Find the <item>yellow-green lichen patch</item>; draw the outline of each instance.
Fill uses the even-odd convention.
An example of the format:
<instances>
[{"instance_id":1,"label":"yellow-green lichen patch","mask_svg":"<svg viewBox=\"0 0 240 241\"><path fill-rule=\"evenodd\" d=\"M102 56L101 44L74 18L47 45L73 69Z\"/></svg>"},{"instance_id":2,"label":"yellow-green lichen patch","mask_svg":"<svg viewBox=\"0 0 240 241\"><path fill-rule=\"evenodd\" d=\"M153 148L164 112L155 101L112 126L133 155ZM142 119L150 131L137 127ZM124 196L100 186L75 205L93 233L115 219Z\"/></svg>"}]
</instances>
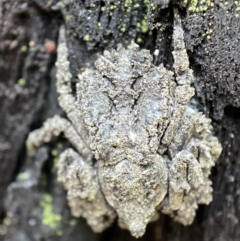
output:
<instances>
[{"instance_id":1,"label":"yellow-green lichen patch","mask_svg":"<svg viewBox=\"0 0 240 241\"><path fill-rule=\"evenodd\" d=\"M116 7L116 5L115 4L111 4L110 6L110 10L114 10Z\"/></svg>"},{"instance_id":2,"label":"yellow-green lichen patch","mask_svg":"<svg viewBox=\"0 0 240 241\"><path fill-rule=\"evenodd\" d=\"M203 37L206 37L207 40L210 40L211 38L212 32L213 34L213 29L212 28L208 29L205 33L204 35L203 33Z\"/></svg>"},{"instance_id":3,"label":"yellow-green lichen patch","mask_svg":"<svg viewBox=\"0 0 240 241\"><path fill-rule=\"evenodd\" d=\"M136 41L138 43L142 43L143 42L142 38L138 37Z\"/></svg>"},{"instance_id":4,"label":"yellow-green lichen patch","mask_svg":"<svg viewBox=\"0 0 240 241\"><path fill-rule=\"evenodd\" d=\"M240 10L240 1L234 1L235 9L235 17L238 18L239 18Z\"/></svg>"},{"instance_id":5,"label":"yellow-green lichen patch","mask_svg":"<svg viewBox=\"0 0 240 241\"><path fill-rule=\"evenodd\" d=\"M7 217L3 219L3 224L6 226L10 226L11 222L10 218L8 217Z\"/></svg>"},{"instance_id":6,"label":"yellow-green lichen patch","mask_svg":"<svg viewBox=\"0 0 240 241\"><path fill-rule=\"evenodd\" d=\"M125 10L127 13L131 12L132 4L132 0L125 0L124 4Z\"/></svg>"},{"instance_id":7,"label":"yellow-green lichen patch","mask_svg":"<svg viewBox=\"0 0 240 241\"><path fill-rule=\"evenodd\" d=\"M215 0L184 0L184 4L187 5L188 11L191 12L205 12L209 9L214 7L214 4Z\"/></svg>"},{"instance_id":8,"label":"yellow-green lichen patch","mask_svg":"<svg viewBox=\"0 0 240 241\"><path fill-rule=\"evenodd\" d=\"M58 151L55 149L54 149L51 151L51 155L55 157L58 156Z\"/></svg>"},{"instance_id":9,"label":"yellow-green lichen patch","mask_svg":"<svg viewBox=\"0 0 240 241\"><path fill-rule=\"evenodd\" d=\"M63 1L57 1L59 2L55 5L59 8L63 8L70 4L71 2L71 0L61 0Z\"/></svg>"},{"instance_id":10,"label":"yellow-green lichen patch","mask_svg":"<svg viewBox=\"0 0 240 241\"><path fill-rule=\"evenodd\" d=\"M66 15L65 18L65 22L69 22L71 18L71 15Z\"/></svg>"},{"instance_id":11,"label":"yellow-green lichen patch","mask_svg":"<svg viewBox=\"0 0 240 241\"><path fill-rule=\"evenodd\" d=\"M132 0L125 0L124 5L125 8L131 7L132 3Z\"/></svg>"},{"instance_id":12,"label":"yellow-green lichen patch","mask_svg":"<svg viewBox=\"0 0 240 241\"><path fill-rule=\"evenodd\" d=\"M156 5L153 3L151 3L150 6L152 10L155 10L156 9Z\"/></svg>"},{"instance_id":13,"label":"yellow-green lichen patch","mask_svg":"<svg viewBox=\"0 0 240 241\"><path fill-rule=\"evenodd\" d=\"M91 35L87 34L83 37L83 40L87 42L88 41L90 40L90 36Z\"/></svg>"},{"instance_id":14,"label":"yellow-green lichen patch","mask_svg":"<svg viewBox=\"0 0 240 241\"><path fill-rule=\"evenodd\" d=\"M136 9L140 7L140 4L138 3L136 3L133 7Z\"/></svg>"},{"instance_id":15,"label":"yellow-green lichen patch","mask_svg":"<svg viewBox=\"0 0 240 241\"><path fill-rule=\"evenodd\" d=\"M41 202L42 212L42 221L43 225L47 226L51 228L56 228L59 224L61 220L61 215L54 212L53 209L53 200L51 195L49 194L45 194L44 197L43 201Z\"/></svg>"},{"instance_id":16,"label":"yellow-green lichen patch","mask_svg":"<svg viewBox=\"0 0 240 241\"><path fill-rule=\"evenodd\" d=\"M19 181L23 181L28 179L30 177L30 173L25 171L26 172L22 172L18 174L17 178Z\"/></svg>"},{"instance_id":17,"label":"yellow-green lichen patch","mask_svg":"<svg viewBox=\"0 0 240 241\"><path fill-rule=\"evenodd\" d=\"M69 221L69 225L73 227L74 226L76 225L77 221L76 219L72 219Z\"/></svg>"},{"instance_id":18,"label":"yellow-green lichen patch","mask_svg":"<svg viewBox=\"0 0 240 241\"><path fill-rule=\"evenodd\" d=\"M28 49L26 45L22 45L24 46L21 46L20 50L22 53L26 53Z\"/></svg>"},{"instance_id":19,"label":"yellow-green lichen patch","mask_svg":"<svg viewBox=\"0 0 240 241\"><path fill-rule=\"evenodd\" d=\"M17 83L18 83L18 85L23 87L24 85L25 87L26 81L24 78L20 78Z\"/></svg>"},{"instance_id":20,"label":"yellow-green lichen patch","mask_svg":"<svg viewBox=\"0 0 240 241\"><path fill-rule=\"evenodd\" d=\"M147 20L145 17L143 20L142 18L141 25L141 31L142 33L146 33L148 30L148 25Z\"/></svg>"},{"instance_id":21,"label":"yellow-green lichen patch","mask_svg":"<svg viewBox=\"0 0 240 241\"><path fill-rule=\"evenodd\" d=\"M123 24L120 28L120 30L122 33L126 32L126 24Z\"/></svg>"}]
</instances>

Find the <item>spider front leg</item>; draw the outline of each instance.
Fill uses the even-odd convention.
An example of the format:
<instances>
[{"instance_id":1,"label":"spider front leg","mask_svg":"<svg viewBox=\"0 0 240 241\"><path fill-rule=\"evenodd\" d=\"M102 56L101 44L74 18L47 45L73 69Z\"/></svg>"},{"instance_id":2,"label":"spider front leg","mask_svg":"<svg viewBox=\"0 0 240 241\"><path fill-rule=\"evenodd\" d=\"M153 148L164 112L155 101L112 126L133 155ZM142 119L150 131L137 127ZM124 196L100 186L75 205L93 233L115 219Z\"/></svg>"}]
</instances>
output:
<instances>
[{"instance_id":1,"label":"spider front leg","mask_svg":"<svg viewBox=\"0 0 240 241\"><path fill-rule=\"evenodd\" d=\"M87 221L89 225L96 232L101 232L112 224L116 216L116 214L112 208L106 202L100 187L98 180L98 171L97 167L92 167L89 163L85 162L83 158L71 148L69 148L63 152L60 156L58 164L58 180L63 183L64 186L67 191L67 196L72 215L76 217L84 217Z\"/></svg>"},{"instance_id":2,"label":"spider front leg","mask_svg":"<svg viewBox=\"0 0 240 241\"><path fill-rule=\"evenodd\" d=\"M70 122L67 120L58 116L54 116L53 118L50 118L44 122L43 127L34 131L30 133L26 141L26 145L28 154L29 156L33 156L35 153L37 148L44 143L48 142L55 136L59 136L63 132L65 136L76 149L79 153L81 153L83 157L90 161L91 160L93 155L89 149L85 144L81 137L77 132Z\"/></svg>"},{"instance_id":3,"label":"spider front leg","mask_svg":"<svg viewBox=\"0 0 240 241\"><path fill-rule=\"evenodd\" d=\"M159 149L159 153L162 154L168 147L177 131L179 124L186 109L186 107L195 92L194 89L190 86L194 79L192 70L189 67L189 62L188 57L185 46L184 39L183 31L181 21L178 13L175 9L175 15L173 37L173 43L174 49L173 54L174 62L173 66L175 71L175 78L177 84L175 88L172 92L172 108L171 113L172 113L170 121L166 131L161 141Z\"/></svg>"},{"instance_id":4,"label":"spider front leg","mask_svg":"<svg viewBox=\"0 0 240 241\"><path fill-rule=\"evenodd\" d=\"M193 72L189 67L189 61L185 45L184 38L184 32L182 26L181 20L178 12L175 9L174 13L175 17L174 21L173 42L174 51L172 52L174 60L174 62L173 66L175 71L176 77L176 81L179 86L189 86L190 88L190 84L193 83L194 79ZM186 96L187 99L190 96Z\"/></svg>"},{"instance_id":5,"label":"spider front leg","mask_svg":"<svg viewBox=\"0 0 240 241\"><path fill-rule=\"evenodd\" d=\"M82 138L87 145L89 146L89 140L87 132L83 124L80 111L78 109L76 103L76 99L73 95L71 86L71 82L72 76L69 69L68 52L65 34L65 30L63 26L60 28L59 37L59 42L57 51L57 55L56 68L57 69L56 76L57 81L56 85L57 89L57 93L59 94L58 101L58 103L67 115L68 118L74 126L76 130Z\"/></svg>"}]
</instances>

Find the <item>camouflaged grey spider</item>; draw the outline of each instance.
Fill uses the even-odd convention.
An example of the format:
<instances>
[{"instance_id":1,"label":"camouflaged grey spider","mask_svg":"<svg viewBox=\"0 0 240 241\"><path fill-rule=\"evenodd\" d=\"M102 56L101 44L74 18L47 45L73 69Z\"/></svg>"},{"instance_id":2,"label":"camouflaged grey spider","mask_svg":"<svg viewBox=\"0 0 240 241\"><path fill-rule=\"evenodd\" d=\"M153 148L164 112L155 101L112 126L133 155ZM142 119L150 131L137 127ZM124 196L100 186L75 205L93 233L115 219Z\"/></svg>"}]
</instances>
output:
<instances>
[{"instance_id":1,"label":"camouflaged grey spider","mask_svg":"<svg viewBox=\"0 0 240 241\"><path fill-rule=\"evenodd\" d=\"M111 225L118 215L119 226L130 230L132 236L139 237L143 235L147 224L157 216L158 211L169 215L184 225L192 224L198 204L208 204L212 199L212 190L209 178L211 167L214 166L221 152L221 146L216 138L212 134L211 120L197 110L194 104L189 101L194 94L194 88L190 86L194 79L192 71L189 67L189 62L185 47L182 27L179 16L175 14L173 41L174 73L162 66L153 66L150 52L144 49L140 50L138 46L133 43L126 49L120 46L115 50L105 51L104 56L100 56L95 63L97 69L88 69L78 77L76 98L72 95L71 84L71 75L69 71L68 53L63 28L60 32L57 64L57 91L59 95L58 102L69 120L56 116L47 120L41 128L30 133L26 143L29 155L33 155L36 149L44 142L49 142L53 136L58 136L62 131L75 149L70 148L61 153L58 165L58 177L68 192L68 201L73 215L77 217L83 216L95 232L100 232ZM92 162L94 156L98 163Z\"/></svg>"}]
</instances>

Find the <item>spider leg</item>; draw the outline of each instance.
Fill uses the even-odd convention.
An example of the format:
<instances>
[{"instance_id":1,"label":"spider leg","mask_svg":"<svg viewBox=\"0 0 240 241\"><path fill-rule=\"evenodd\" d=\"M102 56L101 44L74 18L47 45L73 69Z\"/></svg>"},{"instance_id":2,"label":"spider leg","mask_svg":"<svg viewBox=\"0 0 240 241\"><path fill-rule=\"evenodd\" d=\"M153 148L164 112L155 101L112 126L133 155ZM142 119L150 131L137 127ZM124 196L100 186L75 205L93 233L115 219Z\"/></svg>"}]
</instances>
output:
<instances>
[{"instance_id":1,"label":"spider leg","mask_svg":"<svg viewBox=\"0 0 240 241\"><path fill-rule=\"evenodd\" d=\"M195 217L198 204L204 204L208 205L212 200L212 183L209 177L211 168L215 163L219 156L221 151L221 147L218 142L216 137L211 136L204 140L206 141L194 138L190 140L187 145L187 153L192 153L190 161L188 162L187 177L187 181L191 188L188 193L185 193L183 197L177 194L173 195L169 194L169 199L165 204L163 208L163 212L173 217L176 221L180 222L185 225L188 225L192 223ZM175 182L175 187L172 182L170 185L170 191L171 189L171 185L177 190ZM176 200L182 201L178 203L170 200ZM173 178L173 174L169 179ZM173 209L178 207L178 209Z\"/></svg>"},{"instance_id":2,"label":"spider leg","mask_svg":"<svg viewBox=\"0 0 240 241\"><path fill-rule=\"evenodd\" d=\"M178 12L177 13L177 10L174 11L175 17L174 22L173 41L173 45L174 49L173 54L174 62L173 66L175 71L176 77L176 81L178 85L190 85L194 80L193 72L189 67L189 61L185 45L184 38L184 32L182 26L181 20Z\"/></svg>"},{"instance_id":3,"label":"spider leg","mask_svg":"<svg viewBox=\"0 0 240 241\"><path fill-rule=\"evenodd\" d=\"M88 147L85 144L81 137L77 132L71 123L67 120L58 116L54 116L53 118L50 118L45 121L42 127L30 133L26 141L26 145L28 154L29 156L33 156L35 154L36 150L39 146L45 142L49 142L52 138L54 136L59 136L62 132L65 136L82 156L88 159L86 160L89 160L92 156L92 154Z\"/></svg>"},{"instance_id":4,"label":"spider leg","mask_svg":"<svg viewBox=\"0 0 240 241\"><path fill-rule=\"evenodd\" d=\"M58 180L63 183L64 186L67 191L67 196L69 205L71 209L72 215L76 217L84 217L95 232L101 232L112 224L116 216L116 214L112 208L108 205L102 193L100 185L98 181L98 177L97 168L92 166L85 162L83 158L76 152L70 148L63 152L60 156L58 164Z\"/></svg>"},{"instance_id":5,"label":"spider leg","mask_svg":"<svg viewBox=\"0 0 240 241\"><path fill-rule=\"evenodd\" d=\"M195 93L194 89L190 85L194 79L193 73L191 69L189 69L189 62L188 57L185 46L184 40L184 36L181 21L179 15L177 11L175 11L175 15L173 37L173 45L174 49L173 53L174 63L173 65L175 72L176 77L175 77L177 85L173 94L173 98L174 100L172 104L172 114L171 119L163 137L159 149L159 153L163 153L167 149L173 138L178 128L179 124L186 109L186 105L187 105L194 94Z\"/></svg>"},{"instance_id":6,"label":"spider leg","mask_svg":"<svg viewBox=\"0 0 240 241\"><path fill-rule=\"evenodd\" d=\"M194 156L189 152L184 150L178 153L172 160L169 164L169 207L173 210L178 210L183 202L184 195L189 193L190 189L197 189L203 182L203 175L202 171L201 166Z\"/></svg>"},{"instance_id":7,"label":"spider leg","mask_svg":"<svg viewBox=\"0 0 240 241\"><path fill-rule=\"evenodd\" d=\"M212 136L211 130L210 119L206 118L203 114L198 112L189 105L184 115L177 131L168 149L168 155L172 160L168 160L169 176L169 192L162 205L162 212L169 215L175 220L185 225L189 225L193 222L198 204L209 204L212 200L212 192L211 181L209 178L211 168L214 166L221 152L221 146L216 137Z\"/></svg>"},{"instance_id":8,"label":"spider leg","mask_svg":"<svg viewBox=\"0 0 240 241\"><path fill-rule=\"evenodd\" d=\"M76 105L76 99L73 95L72 93L71 82L72 76L69 70L68 52L65 35L65 30L63 26L60 29L59 38L59 42L57 52L58 54L56 64L57 71L56 74L57 84L56 82L57 92L59 94L58 101L60 107L64 110L67 115L68 119L72 122L77 131L81 136L86 144L90 144L88 142L87 133L85 129L81 120L81 114Z\"/></svg>"},{"instance_id":9,"label":"spider leg","mask_svg":"<svg viewBox=\"0 0 240 241\"><path fill-rule=\"evenodd\" d=\"M162 203L160 208L163 213L169 215L177 221L185 225L188 225L192 223L194 219L196 210L198 206L196 195L202 188L205 184L203 185L204 178L201 166L196 159L193 154L185 150L178 153L172 160L168 160L169 176L168 175L169 183L169 187L168 194Z\"/></svg>"}]
</instances>

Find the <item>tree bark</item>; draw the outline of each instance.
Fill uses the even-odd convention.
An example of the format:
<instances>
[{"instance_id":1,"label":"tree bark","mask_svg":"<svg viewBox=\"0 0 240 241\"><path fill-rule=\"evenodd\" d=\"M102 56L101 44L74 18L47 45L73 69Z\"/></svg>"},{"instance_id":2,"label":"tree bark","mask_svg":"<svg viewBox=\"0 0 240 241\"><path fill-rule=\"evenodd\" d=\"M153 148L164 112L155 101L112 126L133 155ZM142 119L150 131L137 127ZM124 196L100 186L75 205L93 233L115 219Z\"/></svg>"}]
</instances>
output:
<instances>
[{"instance_id":1,"label":"tree bark","mask_svg":"<svg viewBox=\"0 0 240 241\"><path fill-rule=\"evenodd\" d=\"M161 0L148 2L140 0L112 2L108 1L87 1L7 0L2 0L0 18L0 75L0 197L0 240L12 241L59 240L95 240L126 241L135 240L128 231L120 229L116 224L101 234L94 234L83 220L71 217L67 204L66 195L60 184L56 182L56 173L54 161L58 154L70 144L62 137L39 149L36 157L30 160L25 155L25 140L30 131L41 126L45 119L56 114L63 114L58 106L55 85L54 66L59 26L65 22L67 30L70 66L74 84L79 70L96 61L96 53L116 46L120 43L126 46L133 38L143 49L159 50L159 54L154 60L155 65L162 63L170 70L173 62L171 51L171 37L173 29L173 7L179 8L185 34L185 42L192 68L196 79L194 83L196 94L195 98L200 101L202 110L212 121L214 132L223 146L223 151L211 177L213 181L213 202L208 206L201 206L192 225L185 227L162 215L159 220L148 225L146 234L138 240L167 241L235 241L240 240L240 155L239 151L240 141L240 23L240 4L236 1L196 1L183 1L168 2ZM45 211L51 213L51 220L44 219L45 215Z\"/></svg>"}]
</instances>

